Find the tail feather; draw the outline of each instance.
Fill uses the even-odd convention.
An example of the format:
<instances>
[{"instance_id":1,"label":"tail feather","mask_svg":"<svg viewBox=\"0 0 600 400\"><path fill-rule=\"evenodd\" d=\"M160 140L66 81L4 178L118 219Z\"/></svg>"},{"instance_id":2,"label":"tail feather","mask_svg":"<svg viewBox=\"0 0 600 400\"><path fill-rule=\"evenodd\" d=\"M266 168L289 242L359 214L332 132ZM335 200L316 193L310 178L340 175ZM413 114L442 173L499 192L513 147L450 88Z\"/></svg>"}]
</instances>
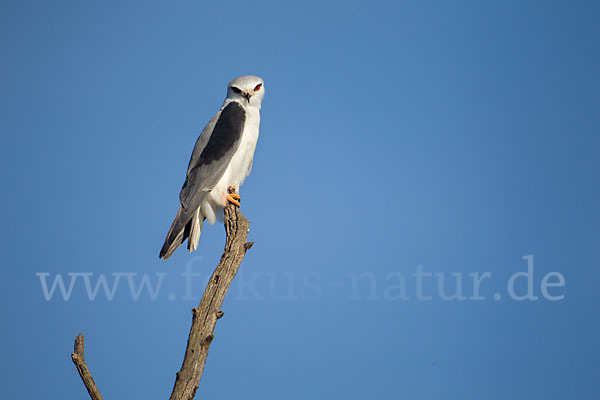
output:
<instances>
[{"instance_id":1,"label":"tail feather","mask_svg":"<svg viewBox=\"0 0 600 400\"><path fill-rule=\"evenodd\" d=\"M191 252L197 249L203 223L205 218L202 214L200 208L199 208L194 215L189 223L189 235L187 249Z\"/></svg>"},{"instance_id":2,"label":"tail feather","mask_svg":"<svg viewBox=\"0 0 600 400\"><path fill-rule=\"evenodd\" d=\"M183 210L181 206L170 228L160 253L159 257L164 260L168 259L190 234L190 219Z\"/></svg>"}]
</instances>

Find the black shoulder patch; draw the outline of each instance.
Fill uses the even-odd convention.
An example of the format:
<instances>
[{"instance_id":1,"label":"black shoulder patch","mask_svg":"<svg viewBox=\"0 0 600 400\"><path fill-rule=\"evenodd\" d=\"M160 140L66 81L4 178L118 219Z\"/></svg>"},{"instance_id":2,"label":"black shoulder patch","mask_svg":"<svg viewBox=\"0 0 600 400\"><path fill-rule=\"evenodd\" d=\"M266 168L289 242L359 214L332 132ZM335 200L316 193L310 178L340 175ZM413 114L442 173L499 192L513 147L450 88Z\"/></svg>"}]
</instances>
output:
<instances>
[{"instance_id":1,"label":"black shoulder patch","mask_svg":"<svg viewBox=\"0 0 600 400\"><path fill-rule=\"evenodd\" d=\"M244 129L245 119L245 110L238 102L232 101L223 109L219 118L216 123L209 140L202 152L198 161L198 166L209 164L214 161L218 160L224 156L236 143L240 138Z\"/></svg>"}]
</instances>

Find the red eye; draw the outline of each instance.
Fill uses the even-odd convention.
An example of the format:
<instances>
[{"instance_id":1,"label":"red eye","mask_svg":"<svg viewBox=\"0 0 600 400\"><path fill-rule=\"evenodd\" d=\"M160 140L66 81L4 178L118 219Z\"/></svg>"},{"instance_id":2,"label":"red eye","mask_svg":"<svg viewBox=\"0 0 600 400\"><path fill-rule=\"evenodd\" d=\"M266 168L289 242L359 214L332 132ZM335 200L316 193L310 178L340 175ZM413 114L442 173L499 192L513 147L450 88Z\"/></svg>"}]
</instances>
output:
<instances>
[{"instance_id":1,"label":"red eye","mask_svg":"<svg viewBox=\"0 0 600 400\"><path fill-rule=\"evenodd\" d=\"M257 91L261 88L262 84L258 84L254 89L254 91Z\"/></svg>"}]
</instances>

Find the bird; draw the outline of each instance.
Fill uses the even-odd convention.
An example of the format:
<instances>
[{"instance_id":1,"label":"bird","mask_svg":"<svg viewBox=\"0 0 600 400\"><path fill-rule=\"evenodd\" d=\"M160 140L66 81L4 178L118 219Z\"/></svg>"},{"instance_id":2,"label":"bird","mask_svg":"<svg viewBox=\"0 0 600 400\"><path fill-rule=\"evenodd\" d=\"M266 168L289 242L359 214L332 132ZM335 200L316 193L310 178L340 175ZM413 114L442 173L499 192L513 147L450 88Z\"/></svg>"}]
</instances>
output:
<instances>
[{"instance_id":1,"label":"bird","mask_svg":"<svg viewBox=\"0 0 600 400\"><path fill-rule=\"evenodd\" d=\"M239 188L251 171L256 146L259 134L261 104L265 93L264 80L257 76L246 75L235 78L228 83L226 99L220 109L208 123L197 139L189 162L185 181L179 195L180 205L175 218L168 232L159 256L163 260L168 259L187 238L187 248L191 252L197 249L204 220L212 224L223 216L223 208L229 203L240 206Z\"/></svg>"}]
</instances>

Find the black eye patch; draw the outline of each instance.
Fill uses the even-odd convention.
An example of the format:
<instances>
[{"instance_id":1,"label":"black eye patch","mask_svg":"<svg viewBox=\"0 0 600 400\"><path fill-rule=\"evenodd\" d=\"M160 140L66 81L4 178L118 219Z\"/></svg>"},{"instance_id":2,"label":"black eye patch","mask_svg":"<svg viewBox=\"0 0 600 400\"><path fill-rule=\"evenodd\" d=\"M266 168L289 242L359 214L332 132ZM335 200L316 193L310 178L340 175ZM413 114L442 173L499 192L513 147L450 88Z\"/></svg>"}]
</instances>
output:
<instances>
[{"instance_id":1,"label":"black eye patch","mask_svg":"<svg viewBox=\"0 0 600 400\"><path fill-rule=\"evenodd\" d=\"M235 93L240 94L241 94L242 90L238 88L233 86L231 88Z\"/></svg>"}]
</instances>

